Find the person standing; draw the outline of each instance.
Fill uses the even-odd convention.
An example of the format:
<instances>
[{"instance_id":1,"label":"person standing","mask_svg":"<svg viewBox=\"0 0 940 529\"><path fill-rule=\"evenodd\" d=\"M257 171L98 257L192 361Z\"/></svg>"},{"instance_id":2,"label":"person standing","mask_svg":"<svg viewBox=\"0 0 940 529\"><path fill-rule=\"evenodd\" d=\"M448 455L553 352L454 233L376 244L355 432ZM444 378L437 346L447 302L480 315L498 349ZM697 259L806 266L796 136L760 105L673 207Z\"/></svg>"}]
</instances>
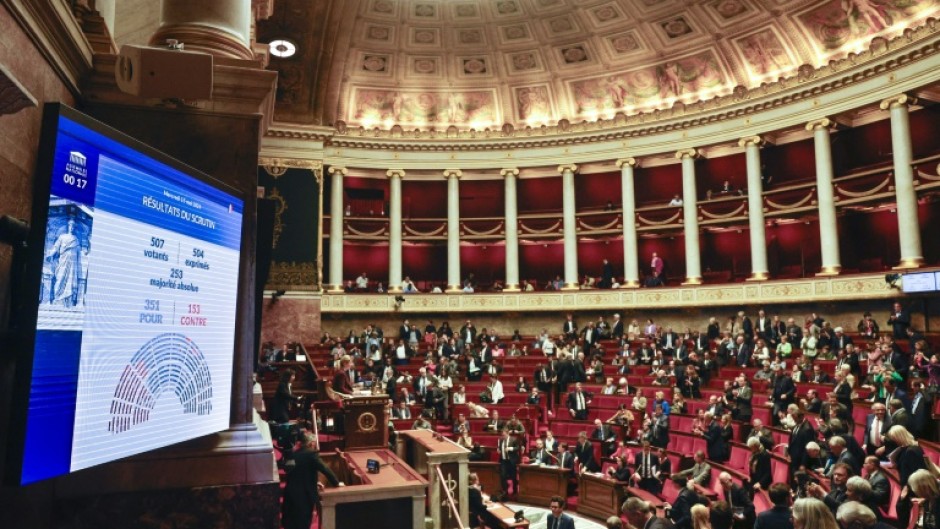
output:
<instances>
[{"instance_id":1,"label":"person standing","mask_svg":"<svg viewBox=\"0 0 940 529\"><path fill-rule=\"evenodd\" d=\"M294 469L288 473L284 494L282 521L284 529L309 529L312 521L312 513L319 499L319 491L324 487L318 480L318 474L322 472L328 481L334 486L344 486L319 457L317 439L313 434L308 432L303 435L304 449L295 453L294 458Z\"/></svg>"},{"instance_id":2,"label":"person standing","mask_svg":"<svg viewBox=\"0 0 940 529\"><path fill-rule=\"evenodd\" d=\"M909 311L903 309L901 304L899 302L895 302L893 306L893 310L887 321L888 325L891 325L893 332L894 340L902 340L907 338L907 329L910 325L910 315Z\"/></svg>"},{"instance_id":3,"label":"person standing","mask_svg":"<svg viewBox=\"0 0 940 529\"><path fill-rule=\"evenodd\" d=\"M517 466L520 460L520 447L518 442L511 436L507 428L502 428L502 436L498 442L497 448L499 456L499 460L500 476L504 491L508 494L510 489L507 485L511 484L513 493L518 494L518 483Z\"/></svg>"},{"instance_id":4,"label":"person standing","mask_svg":"<svg viewBox=\"0 0 940 529\"><path fill-rule=\"evenodd\" d=\"M791 496L789 487L785 484L781 483L776 483L771 485L768 491L770 500L773 504L772 508L758 514L754 525L754 529L793 529L793 525L791 509Z\"/></svg>"}]
</instances>

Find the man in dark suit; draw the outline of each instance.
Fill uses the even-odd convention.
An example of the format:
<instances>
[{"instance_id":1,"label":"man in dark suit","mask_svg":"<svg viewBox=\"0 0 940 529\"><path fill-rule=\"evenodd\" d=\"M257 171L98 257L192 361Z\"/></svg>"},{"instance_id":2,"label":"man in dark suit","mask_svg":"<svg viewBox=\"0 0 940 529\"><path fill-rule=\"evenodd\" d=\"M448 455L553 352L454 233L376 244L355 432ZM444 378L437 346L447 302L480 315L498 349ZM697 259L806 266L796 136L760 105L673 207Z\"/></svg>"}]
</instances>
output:
<instances>
[{"instance_id":1,"label":"man in dark suit","mask_svg":"<svg viewBox=\"0 0 940 529\"><path fill-rule=\"evenodd\" d=\"M786 411L788 406L795 402L796 387L792 379L787 371L783 369L782 363L778 363L776 367L774 384L771 399L773 403L772 416L776 421L780 411Z\"/></svg>"},{"instance_id":2,"label":"man in dark suit","mask_svg":"<svg viewBox=\"0 0 940 529\"><path fill-rule=\"evenodd\" d=\"M591 403L589 394L583 391L581 383L577 382L575 386L575 390L569 393L567 399L567 407L571 417L577 420L585 420L588 414L588 410L587 406Z\"/></svg>"},{"instance_id":3,"label":"man in dark suit","mask_svg":"<svg viewBox=\"0 0 940 529\"><path fill-rule=\"evenodd\" d=\"M551 515L547 517L546 524L547 529L575 529L574 519L570 516L564 513L564 509L566 505L566 500L560 496L552 496L550 504Z\"/></svg>"},{"instance_id":4,"label":"man in dark suit","mask_svg":"<svg viewBox=\"0 0 940 529\"><path fill-rule=\"evenodd\" d=\"M575 457L579 463L582 470L590 472L596 472L601 469L594 459L594 449L587 437L587 433L583 431L579 433L578 440L574 448Z\"/></svg>"},{"instance_id":5,"label":"man in dark suit","mask_svg":"<svg viewBox=\"0 0 940 529\"><path fill-rule=\"evenodd\" d=\"M901 304L899 302L895 302L893 306L893 310L887 321L888 325L892 325L893 335L895 340L899 340L907 338L907 329L910 325L910 315L909 311L903 309Z\"/></svg>"},{"instance_id":6,"label":"man in dark suit","mask_svg":"<svg viewBox=\"0 0 940 529\"><path fill-rule=\"evenodd\" d=\"M604 423L602 423L600 419L595 419L594 426L590 438L595 441L601 443L602 451L604 457L609 457L616 449L616 435L610 426Z\"/></svg>"},{"instance_id":7,"label":"man in dark suit","mask_svg":"<svg viewBox=\"0 0 940 529\"><path fill-rule=\"evenodd\" d=\"M590 322L581 332L583 339L583 345L585 353L590 354L591 351L601 339L601 334L596 327L594 322Z\"/></svg>"},{"instance_id":8,"label":"man in dark suit","mask_svg":"<svg viewBox=\"0 0 940 529\"><path fill-rule=\"evenodd\" d=\"M505 426L505 422L500 420L498 410L493 410L491 417L486 423L484 427L484 431L495 433L501 432Z\"/></svg>"},{"instance_id":9,"label":"man in dark suit","mask_svg":"<svg viewBox=\"0 0 940 529\"><path fill-rule=\"evenodd\" d=\"M550 363L548 364L539 364L534 373L534 379L536 387L542 392L547 394L551 390L552 380L554 374Z\"/></svg>"},{"instance_id":10,"label":"man in dark suit","mask_svg":"<svg viewBox=\"0 0 940 529\"><path fill-rule=\"evenodd\" d=\"M735 361L737 366L742 367L747 367L749 366L752 353L751 345L746 341L744 336L740 336L736 339L735 352Z\"/></svg>"},{"instance_id":11,"label":"man in dark suit","mask_svg":"<svg viewBox=\"0 0 940 529\"><path fill-rule=\"evenodd\" d=\"M669 416L665 415L663 409L662 405L654 405L654 410L650 425L649 435L649 439L652 445L657 447L664 448L668 446L669 442Z\"/></svg>"},{"instance_id":12,"label":"man in dark suit","mask_svg":"<svg viewBox=\"0 0 940 529\"><path fill-rule=\"evenodd\" d=\"M752 527L755 514L755 508L746 490L734 483L730 474L726 472L721 472L719 476L719 485L720 483L719 497L728 503L734 513L739 510L742 512L734 514L735 519L742 521L746 527Z\"/></svg>"},{"instance_id":13,"label":"man in dark suit","mask_svg":"<svg viewBox=\"0 0 940 529\"><path fill-rule=\"evenodd\" d=\"M668 356L673 356L676 350L679 346L680 336L669 326L661 335L659 339L659 348L663 350L664 354Z\"/></svg>"},{"instance_id":14,"label":"man in dark suit","mask_svg":"<svg viewBox=\"0 0 940 529\"><path fill-rule=\"evenodd\" d=\"M812 426L805 419L803 410L797 410L792 416L796 424L790 433L789 441L787 451L790 458L790 475L792 476L799 468L804 458L806 451L806 446L809 442L814 441L816 437L816 433Z\"/></svg>"},{"instance_id":15,"label":"man in dark suit","mask_svg":"<svg viewBox=\"0 0 940 529\"><path fill-rule=\"evenodd\" d=\"M535 448L529 452L529 464L552 464L553 460L548 450L545 449L543 441L541 439L537 439Z\"/></svg>"},{"instance_id":16,"label":"man in dark suit","mask_svg":"<svg viewBox=\"0 0 940 529\"><path fill-rule=\"evenodd\" d=\"M707 423L705 430L701 434L703 438L707 441L707 451L709 460L717 462L723 462L727 460L730 450L722 436L721 427L719 423L712 414L706 412L705 416Z\"/></svg>"},{"instance_id":17,"label":"man in dark suit","mask_svg":"<svg viewBox=\"0 0 940 529\"><path fill-rule=\"evenodd\" d=\"M891 496L891 485L887 477L881 469L879 457L875 456L867 456L863 464L863 471L872 488L872 498L873 502L887 511Z\"/></svg>"},{"instance_id":18,"label":"man in dark suit","mask_svg":"<svg viewBox=\"0 0 940 529\"><path fill-rule=\"evenodd\" d=\"M911 419L910 415L904 406L904 402L898 398L892 398L888 404L888 410L890 414L890 421L892 426L902 426L909 430L910 430L910 425Z\"/></svg>"},{"instance_id":19,"label":"man in dark suit","mask_svg":"<svg viewBox=\"0 0 940 529\"><path fill-rule=\"evenodd\" d=\"M771 485L768 491L769 498L774 506L770 509L758 514L755 522L754 529L793 529L791 506L791 496L789 487L785 484L781 483L776 483Z\"/></svg>"},{"instance_id":20,"label":"man in dark suit","mask_svg":"<svg viewBox=\"0 0 940 529\"><path fill-rule=\"evenodd\" d=\"M517 466L520 461L520 452L522 448L517 440L511 436L509 430L504 428L497 443L497 451L499 458L500 476L504 491L509 492L508 484L511 484L513 494L518 494L518 481Z\"/></svg>"},{"instance_id":21,"label":"man in dark suit","mask_svg":"<svg viewBox=\"0 0 940 529\"><path fill-rule=\"evenodd\" d=\"M409 337L411 326L408 320L405 320L399 328L399 338L407 342Z\"/></svg>"},{"instance_id":22,"label":"man in dark suit","mask_svg":"<svg viewBox=\"0 0 940 529\"><path fill-rule=\"evenodd\" d=\"M851 373L857 377L859 377L861 372L860 361L858 353L853 344L851 343L846 344L842 350L838 352L838 359L836 367L836 374L842 369L844 365L849 365Z\"/></svg>"},{"instance_id":23,"label":"man in dark suit","mask_svg":"<svg viewBox=\"0 0 940 529\"><path fill-rule=\"evenodd\" d=\"M465 324L460 329L457 339L457 343L456 343L458 350L462 351L467 344L471 344L475 342L477 335L477 330L470 320L467 320Z\"/></svg>"},{"instance_id":24,"label":"man in dark suit","mask_svg":"<svg viewBox=\"0 0 940 529\"><path fill-rule=\"evenodd\" d=\"M887 415L885 405L879 401L873 404L871 408L872 412L867 416L865 429L863 439L863 449L867 455L876 455L880 457L886 457L885 440L885 436L891 425L890 419Z\"/></svg>"},{"instance_id":25,"label":"man in dark suit","mask_svg":"<svg viewBox=\"0 0 940 529\"><path fill-rule=\"evenodd\" d=\"M557 465L561 468L567 469L573 473L575 456L568 449L568 444L563 442L558 445L559 446L557 458Z\"/></svg>"},{"instance_id":26,"label":"man in dark suit","mask_svg":"<svg viewBox=\"0 0 940 529\"><path fill-rule=\"evenodd\" d=\"M577 338L578 331L578 327L571 314L566 314L566 320L563 324L562 334L563 333L567 339L572 339Z\"/></svg>"},{"instance_id":27,"label":"man in dark suit","mask_svg":"<svg viewBox=\"0 0 940 529\"><path fill-rule=\"evenodd\" d=\"M900 400L906 409L908 406L909 402L907 393L896 384L892 378L886 378L884 382L885 397L883 401L890 409L890 401L896 399Z\"/></svg>"},{"instance_id":28,"label":"man in dark suit","mask_svg":"<svg viewBox=\"0 0 940 529\"><path fill-rule=\"evenodd\" d=\"M693 490L687 488L688 479L683 476L674 476L672 479L679 492L670 509L668 515L675 525L675 529L692 529L692 521L691 510L694 505L699 504L703 504L706 502Z\"/></svg>"},{"instance_id":29,"label":"man in dark suit","mask_svg":"<svg viewBox=\"0 0 940 529\"><path fill-rule=\"evenodd\" d=\"M634 461L635 473L632 478L637 487L654 494L659 494L662 489L662 484L657 477L659 464L658 456L652 453L651 447L649 442L644 440L642 443L642 450L634 455Z\"/></svg>"},{"instance_id":30,"label":"man in dark suit","mask_svg":"<svg viewBox=\"0 0 940 529\"><path fill-rule=\"evenodd\" d=\"M614 320L611 326L611 338L618 340L623 337L624 333L623 323L619 313L614 313Z\"/></svg>"},{"instance_id":31,"label":"man in dark suit","mask_svg":"<svg viewBox=\"0 0 940 529\"><path fill-rule=\"evenodd\" d=\"M911 417L909 430L916 438L923 434L927 424L929 416L929 403L927 399L923 394L923 384L918 380L911 382L912 393L909 397L911 402L910 407L910 415Z\"/></svg>"},{"instance_id":32,"label":"man in dark suit","mask_svg":"<svg viewBox=\"0 0 940 529\"><path fill-rule=\"evenodd\" d=\"M630 497L625 500L621 507L621 511L633 527L641 529L673 529L673 524L669 521L655 516L655 509L647 502L637 497Z\"/></svg>"},{"instance_id":33,"label":"man in dark suit","mask_svg":"<svg viewBox=\"0 0 940 529\"><path fill-rule=\"evenodd\" d=\"M831 382L831 378L822 368L819 364L813 364L813 371L809 381L816 384L827 384Z\"/></svg>"},{"instance_id":34,"label":"man in dark suit","mask_svg":"<svg viewBox=\"0 0 940 529\"><path fill-rule=\"evenodd\" d=\"M304 449L294 454L294 468L287 476L287 483L285 487L282 514L282 521L284 529L309 529L312 521L312 514L318 498L320 485L318 481L318 474L322 472L330 483L335 486L343 486L332 471L323 463L318 454L317 447L317 440L311 433L305 433L303 437Z\"/></svg>"},{"instance_id":35,"label":"man in dark suit","mask_svg":"<svg viewBox=\"0 0 940 529\"><path fill-rule=\"evenodd\" d=\"M750 437L747 442L747 446L751 453L748 465L749 469L749 485L755 490L761 489L767 490L772 481L772 477L771 458L770 454L763 445L758 437Z\"/></svg>"},{"instance_id":36,"label":"man in dark suit","mask_svg":"<svg viewBox=\"0 0 940 529\"><path fill-rule=\"evenodd\" d=\"M853 475L859 474L861 468L861 464L847 448L846 439L839 435L834 435L827 441L830 449L831 459L833 464L831 468L836 464L842 463L851 468Z\"/></svg>"},{"instance_id":37,"label":"man in dark suit","mask_svg":"<svg viewBox=\"0 0 940 529\"><path fill-rule=\"evenodd\" d=\"M836 352L839 352L845 349L846 345L853 344L853 341L851 337L845 334L842 327L835 327L834 331L834 335L831 341L831 349Z\"/></svg>"}]
</instances>

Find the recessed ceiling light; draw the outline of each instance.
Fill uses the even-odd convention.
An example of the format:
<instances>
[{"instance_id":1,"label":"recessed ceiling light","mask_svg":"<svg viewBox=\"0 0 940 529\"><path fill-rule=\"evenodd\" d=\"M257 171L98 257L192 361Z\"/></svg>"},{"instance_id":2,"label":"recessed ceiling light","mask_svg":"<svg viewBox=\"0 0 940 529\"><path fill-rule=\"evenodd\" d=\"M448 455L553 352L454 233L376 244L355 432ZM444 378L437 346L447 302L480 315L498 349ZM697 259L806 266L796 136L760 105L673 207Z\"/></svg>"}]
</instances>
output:
<instances>
[{"instance_id":1,"label":"recessed ceiling light","mask_svg":"<svg viewBox=\"0 0 940 529\"><path fill-rule=\"evenodd\" d=\"M272 55L281 58L287 58L293 56L296 52L296 47L294 43L282 39L269 42L269 50Z\"/></svg>"}]
</instances>

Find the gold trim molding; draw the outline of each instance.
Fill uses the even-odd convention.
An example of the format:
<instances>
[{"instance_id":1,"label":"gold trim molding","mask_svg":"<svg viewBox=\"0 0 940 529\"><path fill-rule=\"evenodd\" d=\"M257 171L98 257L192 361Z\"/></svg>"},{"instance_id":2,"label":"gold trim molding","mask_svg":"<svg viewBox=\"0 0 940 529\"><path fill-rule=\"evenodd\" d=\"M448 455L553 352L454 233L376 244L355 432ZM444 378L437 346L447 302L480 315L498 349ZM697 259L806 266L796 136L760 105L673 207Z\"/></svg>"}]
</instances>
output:
<instances>
[{"instance_id":1,"label":"gold trim molding","mask_svg":"<svg viewBox=\"0 0 940 529\"><path fill-rule=\"evenodd\" d=\"M270 290L320 291L316 281L317 273L316 262L272 262L267 283L265 289Z\"/></svg>"},{"instance_id":2,"label":"gold trim molding","mask_svg":"<svg viewBox=\"0 0 940 529\"><path fill-rule=\"evenodd\" d=\"M655 309L683 307L690 308L716 306L776 304L902 298L902 293L886 285L883 273L847 276L826 276L789 280L758 280L743 283L656 288L628 288L613 290L574 290L562 292L467 294L408 294L406 304L395 307L394 296L374 294L323 294L321 312L338 314L345 313L394 312L414 313L439 312L502 312L511 311L554 312L561 310L588 310L609 309L614 310Z\"/></svg>"}]
</instances>

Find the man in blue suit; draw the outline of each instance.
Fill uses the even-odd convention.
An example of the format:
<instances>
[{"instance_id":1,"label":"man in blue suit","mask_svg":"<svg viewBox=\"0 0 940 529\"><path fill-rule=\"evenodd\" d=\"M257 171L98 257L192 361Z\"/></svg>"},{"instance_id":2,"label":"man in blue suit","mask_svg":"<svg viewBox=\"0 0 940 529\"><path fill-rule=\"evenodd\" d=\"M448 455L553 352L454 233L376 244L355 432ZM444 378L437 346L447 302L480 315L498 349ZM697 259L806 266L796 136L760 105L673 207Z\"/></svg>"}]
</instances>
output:
<instances>
[{"instance_id":1,"label":"man in blue suit","mask_svg":"<svg viewBox=\"0 0 940 529\"><path fill-rule=\"evenodd\" d=\"M550 503L551 514L547 520L547 529L575 529L574 519L570 516L564 513L564 511L566 504L566 500L560 496L552 496Z\"/></svg>"},{"instance_id":2,"label":"man in blue suit","mask_svg":"<svg viewBox=\"0 0 940 529\"><path fill-rule=\"evenodd\" d=\"M792 515L790 506L791 502L790 490L787 484L781 483L775 483L769 487L768 492L770 500L773 504L772 508L758 514L754 525L754 529L793 529Z\"/></svg>"}]
</instances>

